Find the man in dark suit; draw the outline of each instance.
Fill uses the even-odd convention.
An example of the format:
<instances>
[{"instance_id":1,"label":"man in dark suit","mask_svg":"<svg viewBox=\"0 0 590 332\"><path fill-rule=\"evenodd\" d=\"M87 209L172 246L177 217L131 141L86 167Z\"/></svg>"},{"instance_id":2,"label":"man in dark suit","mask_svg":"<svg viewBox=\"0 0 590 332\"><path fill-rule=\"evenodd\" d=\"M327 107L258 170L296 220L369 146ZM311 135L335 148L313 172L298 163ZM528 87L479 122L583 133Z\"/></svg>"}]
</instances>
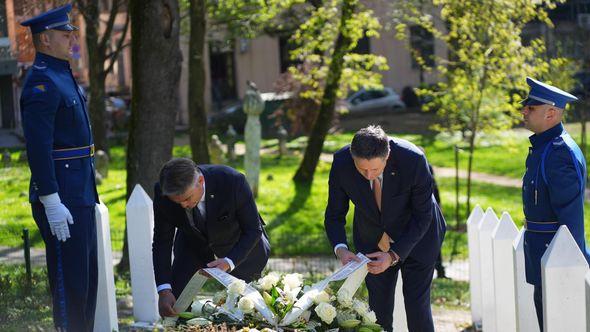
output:
<instances>
[{"instance_id":1,"label":"man in dark suit","mask_svg":"<svg viewBox=\"0 0 590 332\"><path fill-rule=\"evenodd\" d=\"M155 184L154 211L155 221L153 243L153 258L155 278L159 295L159 309L161 317L177 315L172 308L177 298L196 271L204 267L216 267L248 282L259 276L267 263L270 252L270 246L250 188L244 176L230 167L218 165L196 165L192 160L184 158L176 158L167 162L160 171L159 183ZM174 250L174 262L171 262L172 247Z\"/></svg>"},{"instance_id":2,"label":"man in dark suit","mask_svg":"<svg viewBox=\"0 0 590 332\"><path fill-rule=\"evenodd\" d=\"M348 249L345 229L346 217L350 202L354 202L353 237L355 248L373 260L368 264L369 274L365 279L369 294L369 305L376 314L378 323L387 331L392 331L394 294L398 271L402 272L404 297L409 331L434 331L430 302L430 288L433 276L435 262L440 250L446 229L445 221L433 195L433 179L424 155L413 143L400 139L389 138L379 126L369 126L358 131L353 138L352 143L335 153L329 179L329 196L325 216L325 229L336 254L343 264L358 258Z\"/></svg>"}]
</instances>

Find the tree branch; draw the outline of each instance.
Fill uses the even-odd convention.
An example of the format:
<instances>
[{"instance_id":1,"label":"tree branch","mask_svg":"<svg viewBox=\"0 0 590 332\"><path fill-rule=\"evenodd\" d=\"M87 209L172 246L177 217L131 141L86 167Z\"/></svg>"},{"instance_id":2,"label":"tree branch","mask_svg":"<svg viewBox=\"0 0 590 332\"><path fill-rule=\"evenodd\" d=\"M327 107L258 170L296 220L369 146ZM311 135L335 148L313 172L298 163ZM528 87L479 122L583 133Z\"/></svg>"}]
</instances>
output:
<instances>
[{"instance_id":1,"label":"tree branch","mask_svg":"<svg viewBox=\"0 0 590 332\"><path fill-rule=\"evenodd\" d=\"M125 25L124 25L122 34L119 40L115 49L112 53L109 54L108 59L110 59L110 62L105 71L105 74L108 74L112 69L122 49L123 49L128 46L129 46L129 44L123 45L124 42L126 37L129 25L130 19L129 13L127 11L126 18Z\"/></svg>"},{"instance_id":2,"label":"tree branch","mask_svg":"<svg viewBox=\"0 0 590 332\"><path fill-rule=\"evenodd\" d=\"M113 4L112 4L110 12L109 17L105 31L99 43L99 50L104 50L106 49L106 45L109 40L111 36L114 25L119 8L120 0L113 0ZM98 16L100 17L100 12Z\"/></svg>"}]
</instances>

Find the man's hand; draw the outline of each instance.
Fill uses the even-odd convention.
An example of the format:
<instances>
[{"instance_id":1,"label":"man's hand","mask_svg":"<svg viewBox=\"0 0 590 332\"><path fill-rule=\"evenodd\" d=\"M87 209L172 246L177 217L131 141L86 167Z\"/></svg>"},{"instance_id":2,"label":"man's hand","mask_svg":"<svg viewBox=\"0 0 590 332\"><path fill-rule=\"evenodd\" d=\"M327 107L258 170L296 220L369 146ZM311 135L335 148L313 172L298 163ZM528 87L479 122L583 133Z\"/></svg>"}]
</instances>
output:
<instances>
[{"instance_id":1,"label":"man's hand","mask_svg":"<svg viewBox=\"0 0 590 332\"><path fill-rule=\"evenodd\" d=\"M340 261L341 261L342 265L346 265L347 263L351 261L355 261L360 262L360 258L346 248L345 247L341 247L336 250L336 254Z\"/></svg>"},{"instance_id":2,"label":"man's hand","mask_svg":"<svg viewBox=\"0 0 590 332\"><path fill-rule=\"evenodd\" d=\"M159 291L159 299L158 301L159 313L161 317L168 317L175 316L178 314L174 311L173 307L176 301L175 297L169 289Z\"/></svg>"},{"instance_id":3,"label":"man's hand","mask_svg":"<svg viewBox=\"0 0 590 332\"><path fill-rule=\"evenodd\" d=\"M52 194L38 197L44 206L45 211L52 235L56 236L57 240L65 242L70 236L68 224L74 224L73 218L66 206L62 204L58 193L54 193Z\"/></svg>"},{"instance_id":4,"label":"man's hand","mask_svg":"<svg viewBox=\"0 0 590 332\"><path fill-rule=\"evenodd\" d=\"M388 252L378 251L379 252L372 253L365 255L373 260L367 264L368 271L373 274L379 274L385 271L391 266L392 262L392 256Z\"/></svg>"},{"instance_id":5,"label":"man's hand","mask_svg":"<svg viewBox=\"0 0 590 332\"><path fill-rule=\"evenodd\" d=\"M230 267L230 266L226 259L222 258L218 259L217 259L207 264L207 267L212 268L218 268L223 271L225 272L229 271Z\"/></svg>"}]
</instances>

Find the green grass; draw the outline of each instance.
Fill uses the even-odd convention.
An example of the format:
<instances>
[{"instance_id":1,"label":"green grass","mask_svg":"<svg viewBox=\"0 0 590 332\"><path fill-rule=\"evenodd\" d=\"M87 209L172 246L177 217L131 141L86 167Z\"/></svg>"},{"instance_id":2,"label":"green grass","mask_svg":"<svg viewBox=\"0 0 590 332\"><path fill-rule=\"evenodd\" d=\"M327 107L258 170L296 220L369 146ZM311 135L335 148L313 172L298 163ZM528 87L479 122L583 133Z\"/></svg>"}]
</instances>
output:
<instances>
[{"instance_id":1,"label":"green grass","mask_svg":"<svg viewBox=\"0 0 590 332\"><path fill-rule=\"evenodd\" d=\"M431 290L431 303L436 306L448 309L456 309L469 310L470 300L469 282L465 281L458 281L450 279L434 279Z\"/></svg>"},{"instance_id":2,"label":"green grass","mask_svg":"<svg viewBox=\"0 0 590 332\"><path fill-rule=\"evenodd\" d=\"M524 166L529 144L527 133L523 130L514 130L500 136L493 135L489 136L484 136L480 139L474 155L473 171L517 178L522 177ZM408 135L398 135L392 134L392 136L408 140L425 149L428 160L433 166L455 168L455 160L454 146L458 145L461 149L459 153L459 165L460 169L466 170L468 166L468 153L466 144L462 142L459 136L452 136L441 134L434 136ZM337 135L331 135L327 138L324 151L331 153L335 152L341 147L351 142L354 133L345 133ZM300 139L297 143L304 145L304 139Z\"/></svg>"},{"instance_id":3,"label":"green grass","mask_svg":"<svg viewBox=\"0 0 590 332\"><path fill-rule=\"evenodd\" d=\"M263 154L260 181L260 189L257 205L266 223L275 255L317 254L331 254L331 249L325 236L323 226L324 212L327 199L327 181L330 164L320 160L311 189L297 188L291 180L301 158L300 149L305 146L305 137L288 143L295 154L279 159L273 154ZM29 170L25 163L16 163L9 167L0 169L0 207L0 240L0 246L22 246L21 236L23 226L30 229L32 246L39 247L44 246L32 217L27 199L28 193ZM474 171L520 177L528 143L526 130L512 130L501 137L483 137L476 155ZM100 196L109 209L111 230L114 250L121 250L124 231L125 213L125 155L123 146L114 146L111 150L112 160L109 169L109 175L98 188ZM520 189L487 184L473 181L471 206L478 204L485 208L491 205L499 215L503 211L508 211L519 227L523 219ZM453 165L453 143L457 138L440 135L436 139L414 135L403 135L402 137L425 147L430 162L435 165L449 167ZM450 178L438 178L445 215L449 226L456 226L454 180ZM446 260L453 251L457 257L466 257L466 240L464 234L449 231L442 250ZM328 136L324 150L329 154L352 140L353 132ZM465 180L460 183L461 222L465 220ZM174 156L190 156L190 149L187 145L174 148ZM351 205L347 224L348 234L351 235L353 206ZM230 165L243 171L243 160L238 160ZM263 146L270 147L276 145L276 140L263 141ZM19 151L12 151L14 161L18 159ZM466 163L465 153L462 153L462 166ZM589 210L587 205L585 220L589 220Z\"/></svg>"},{"instance_id":4,"label":"green grass","mask_svg":"<svg viewBox=\"0 0 590 332\"><path fill-rule=\"evenodd\" d=\"M474 154L473 171L521 179L524 173L524 166L530 143L528 138L532 133L523 128L519 128L492 135L480 135ZM407 135L397 135L391 132L390 135L408 140L425 149L428 160L433 166L455 168L454 145L458 145L461 149L459 153L459 165L460 169L466 170L468 166L468 155L467 144L461 139L460 135L439 134L435 136ZM324 146L324 151L331 154L352 141L353 133L342 133L335 135L329 135ZM580 124L566 124L566 129L579 144L580 140ZM289 143L291 148L301 148L305 146L306 138L300 138ZM590 153L590 147L586 148Z\"/></svg>"},{"instance_id":5,"label":"green grass","mask_svg":"<svg viewBox=\"0 0 590 332\"><path fill-rule=\"evenodd\" d=\"M51 307L51 301L49 293L49 288L45 269L36 268L32 270L32 281L29 288L27 285L25 269L21 266L9 265L0 265L0 313L0 331L38 331L53 330Z\"/></svg>"}]
</instances>

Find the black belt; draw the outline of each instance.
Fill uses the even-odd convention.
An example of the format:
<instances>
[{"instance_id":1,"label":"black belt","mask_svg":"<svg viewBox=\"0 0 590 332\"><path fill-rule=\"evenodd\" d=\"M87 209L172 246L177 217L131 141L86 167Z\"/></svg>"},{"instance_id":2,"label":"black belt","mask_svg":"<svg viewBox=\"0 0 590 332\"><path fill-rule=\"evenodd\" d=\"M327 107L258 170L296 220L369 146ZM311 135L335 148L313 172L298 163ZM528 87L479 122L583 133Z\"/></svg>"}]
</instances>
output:
<instances>
[{"instance_id":1,"label":"black belt","mask_svg":"<svg viewBox=\"0 0 590 332\"><path fill-rule=\"evenodd\" d=\"M533 232L544 233L553 233L557 232L560 226L558 222L538 222L528 221L528 219L525 223L525 227L527 231Z\"/></svg>"},{"instance_id":2,"label":"black belt","mask_svg":"<svg viewBox=\"0 0 590 332\"><path fill-rule=\"evenodd\" d=\"M52 155L54 160L65 160L81 158L90 157L94 156L95 149L93 144L91 145L82 147L68 148L60 149L56 149L52 151Z\"/></svg>"}]
</instances>

